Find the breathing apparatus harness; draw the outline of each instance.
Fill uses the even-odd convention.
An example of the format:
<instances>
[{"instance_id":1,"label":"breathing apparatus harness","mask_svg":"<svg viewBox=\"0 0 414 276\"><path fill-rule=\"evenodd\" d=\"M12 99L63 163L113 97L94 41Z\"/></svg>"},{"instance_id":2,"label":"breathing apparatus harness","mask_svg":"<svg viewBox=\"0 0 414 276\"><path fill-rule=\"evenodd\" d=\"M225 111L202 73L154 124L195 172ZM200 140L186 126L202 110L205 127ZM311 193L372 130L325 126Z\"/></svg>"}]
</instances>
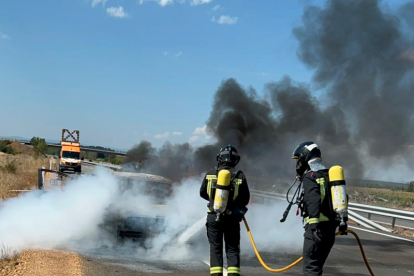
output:
<instances>
[{"instance_id":1,"label":"breathing apparatus harness","mask_svg":"<svg viewBox=\"0 0 414 276\"><path fill-rule=\"evenodd\" d=\"M225 147L221 148L219 153L217 156L217 166L215 167L217 180L216 182L213 182L211 189L211 194L209 204L209 209L217 214L216 221L219 221L222 215L231 212L228 209L229 203L233 203L233 198L229 197L234 195L235 186L234 181L239 175L243 171L239 170L233 173L226 168L219 170L220 166L235 167L240 160L240 156L238 155L237 151L234 147L229 144ZM247 210L239 210L239 212L246 213L248 208L244 208Z\"/></svg>"},{"instance_id":2,"label":"breathing apparatus harness","mask_svg":"<svg viewBox=\"0 0 414 276\"><path fill-rule=\"evenodd\" d=\"M228 206L233 202L233 197L235 188L234 181L241 171L239 170L236 172L230 172L230 170L224 169L219 170L216 168L217 181L212 183L211 194L209 204L209 210L216 213L216 221L219 221L222 215L229 214L230 210L228 210Z\"/></svg>"},{"instance_id":3,"label":"breathing apparatus harness","mask_svg":"<svg viewBox=\"0 0 414 276\"><path fill-rule=\"evenodd\" d=\"M365 263L371 275L375 276L368 262L364 252L362 244L357 234L353 231L341 227L346 226L348 211L348 198L346 192L345 181L342 167L338 166L334 166L327 170L319 163L321 160L321 154L317 145L312 142L304 142L297 147L293 154L293 158L298 160L296 166L297 176L295 180L287 191L286 198L288 205L280 222L284 222L288 215L292 205L298 205L297 216L300 210L302 218L304 211L304 192L302 186L304 177L310 170L310 165L315 166L311 172L317 171L323 174L323 178L318 182L324 190L321 190L321 198L323 193L328 200L330 212L330 217L336 221L340 222L340 231L336 233L336 236L348 233L352 234L356 239L360 248L361 253ZM277 273L286 271L296 265L303 260L303 256L288 266L278 269L271 268L264 263L258 251L246 219L243 218L246 228L254 250L258 259L264 268L270 272ZM299 183L291 199L289 199L290 192L299 180Z\"/></svg>"},{"instance_id":4,"label":"breathing apparatus harness","mask_svg":"<svg viewBox=\"0 0 414 276\"><path fill-rule=\"evenodd\" d=\"M324 177L316 179L317 183L320 184L321 204L327 204L327 213L323 214L328 216L328 218L339 222L340 228L345 235L347 233L343 230L347 229L346 223L348 215L348 198L346 192L346 185L342 167L338 166L334 166L327 170L321 163L321 152L317 144L310 141L299 144L294 151L292 158L297 160L296 167L297 176L295 181L289 189L286 195L286 198L289 204L283 215L281 222L285 221L292 206L294 204L298 205L298 207L296 215L299 215L299 210L302 217L304 212L304 192L302 189L303 180L305 175L311 171L311 178L316 171ZM289 193L298 180L300 182L291 200L289 200Z\"/></svg>"},{"instance_id":5,"label":"breathing apparatus harness","mask_svg":"<svg viewBox=\"0 0 414 276\"><path fill-rule=\"evenodd\" d=\"M339 166L334 166L329 169L327 176L326 172L322 172L326 181L325 183L329 183L327 190L331 192L327 195L332 207L332 211L336 214L335 220L340 222L340 230L335 234L336 236L348 233L352 234L355 238L359 246L362 257L371 276L375 276L369 264L360 239L354 231L348 229L341 231L341 227L347 221L347 208L348 200L345 189L345 182L342 168ZM286 198L289 204L285 211L281 220L281 223L285 221L293 204L298 205L297 216L301 211L301 215L303 218L304 200L303 202L304 195L304 191L302 191L303 177L308 171L307 171L301 176L297 176L295 180L290 187L286 195ZM243 219L246 229L253 248L258 259L262 266L269 272L276 273L284 272L295 266L303 260L303 256L292 263L282 268L277 269L269 267L263 260L257 248L248 224L246 218ZM292 198L289 199L290 192L299 180L299 183Z\"/></svg>"},{"instance_id":6,"label":"breathing apparatus harness","mask_svg":"<svg viewBox=\"0 0 414 276\"><path fill-rule=\"evenodd\" d=\"M322 174L324 183L323 188L326 190L320 192L325 194L328 201L329 211L328 216L338 222L341 231L346 234L344 230L348 229L346 223L348 219L348 197L346 193L346 183L344 177L342 166L334 166L327 170L323 170L317 171ZM303 178L309 171L308 169L303 176L297 176L294 182L287 191L286 198L289 204L285 211L281 220L282 224L285 221L292 206L293 205L299 205L296 214L298 216L300 211L300 216L304 219L304 190L302 190ZM300 181L291 200L289 200L289 195L292 188L293 188L297 181Z\"/></svg>"}]
</instances>

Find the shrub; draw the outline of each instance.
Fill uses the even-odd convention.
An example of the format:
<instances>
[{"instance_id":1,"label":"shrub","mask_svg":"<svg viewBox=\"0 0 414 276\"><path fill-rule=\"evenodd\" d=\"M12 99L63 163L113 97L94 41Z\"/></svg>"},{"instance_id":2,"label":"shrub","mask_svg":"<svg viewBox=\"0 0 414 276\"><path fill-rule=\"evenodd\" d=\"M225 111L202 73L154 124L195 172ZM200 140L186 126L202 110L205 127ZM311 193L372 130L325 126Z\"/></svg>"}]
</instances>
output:
<instances>
[{"instance_id":1,"label":"shrub","mask_svg":"<svg viewBox=\"0 0 414 276\"><path fill-rule=\"evenodd\" d=\"M120 165L121 163L121 162L120 158L116 157L115 156L112 160L111 158L111 163L115 165Z\"/></svg>"},{"instance_id":2,"label":"shrub","mask_svg":"<svg viewBox=\"0 0 414 276\"><path fill-rule=\"evenodd\" d=\"M7 172L5 173L10 173L14 174L16 173L18 168L18 164L16 160L14 159L12 160L7 160L4 165L0 167L2 171Z\"/></svg>"},{"instance_id":3,"label":"shrub","mask_svg":"<svg viewBox=\"0 0 414 276\"><path fill-rule=\"evenodd\" d=\"M14 154L14 151L12 147L10 146L11 142L12 141L6 140L1 140L0 143L0 152L6 153L9 154Z\"/></svg>"},{"instance_id":4,"label":"shrub","mask_svg":"<svg viewBox=\"0 0 414 276\"><path fill-rule=\"evenodd\" d=\"M12 250L11 248L7 247L3 244L0 247L0 260L4 260L8 261L13 259L15 258L17 254L16 251Z\"/></svg>"},{"instance_id":5,"label":"shrub","mask_svg":"<svg viewBox=\"0 0 414 276\"><path fill-rule=\"evenodd\" d=\"M30 141L34 148L37 153L42 154L46 151L47 147L47 143L46 143L45 139L44 139L37 137L33 137Z\"/></svg>"},{"instance_id":6,"label":"shrub","mask_svg":"<svg viewBox=\"0 0 414 276\"><path fill-rule=\"evenodd\" d=\"M409 183L408 184L406 188L406 191L409 192L414 192L414 181L413 181Z\"/></svg>"}]
</instances>

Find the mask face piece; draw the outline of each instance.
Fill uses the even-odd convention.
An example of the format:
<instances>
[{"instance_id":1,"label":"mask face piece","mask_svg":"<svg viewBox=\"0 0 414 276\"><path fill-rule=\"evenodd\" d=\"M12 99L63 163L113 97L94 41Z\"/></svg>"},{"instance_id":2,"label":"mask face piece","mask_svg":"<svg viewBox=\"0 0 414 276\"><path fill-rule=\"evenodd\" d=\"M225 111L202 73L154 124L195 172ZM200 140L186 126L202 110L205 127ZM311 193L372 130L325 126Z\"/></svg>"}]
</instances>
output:
<instances>
[{"instance_id":1,"label":"mask face piece","mask_svg":"<svg viewBox=\"0 0 414 276\"><path fill-rule=\"evenodd\" d=\"M225 165L234 167L235 166L239 163L240 159L240 157L237 152L237 150L230 145L229 145L225 147L221 149L220 148L220 152L217 156L217 160L220 166L221 165Z\"/></svg>"},{"instance_id":2,"label":"mask face piece","mask_svg":"<svg viewBox=\"0 0 414 276\"><path fill-rule=\"evenodd\" d=\"M302 177L303 175L306 171L308 167L308 164L307 163L303 163L301 159L300 158L297 162L296 167L296 171L298 176Z\"/></svg>"}]
</instances>

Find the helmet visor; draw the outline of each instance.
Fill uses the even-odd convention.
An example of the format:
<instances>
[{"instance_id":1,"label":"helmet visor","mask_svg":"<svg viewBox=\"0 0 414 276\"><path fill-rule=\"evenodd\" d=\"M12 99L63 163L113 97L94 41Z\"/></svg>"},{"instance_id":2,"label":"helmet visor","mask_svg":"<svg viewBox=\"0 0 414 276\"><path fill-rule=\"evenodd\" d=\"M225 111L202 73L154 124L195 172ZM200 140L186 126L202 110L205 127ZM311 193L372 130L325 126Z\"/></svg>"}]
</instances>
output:
<instances>
[{"instance_id":1,"label":"helmet visor","mask_svg":"<svg viewBox=\"0 0 414 276\"><path fill-rule=\"evenodd\" d=\"M226 151L222 151L220 154L220 156L221 162L226 163L230 163L234 164L237 163L238 159L238 154L234 152Z\"/></svg>"}]
</instances>

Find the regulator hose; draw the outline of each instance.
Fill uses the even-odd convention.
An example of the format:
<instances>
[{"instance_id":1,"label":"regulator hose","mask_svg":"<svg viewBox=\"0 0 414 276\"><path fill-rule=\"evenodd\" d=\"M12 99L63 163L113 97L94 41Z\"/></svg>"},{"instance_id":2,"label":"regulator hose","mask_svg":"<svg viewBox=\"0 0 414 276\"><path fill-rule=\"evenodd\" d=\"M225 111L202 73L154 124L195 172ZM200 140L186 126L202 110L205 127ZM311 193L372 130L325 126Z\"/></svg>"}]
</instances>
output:
<instances>
[{"instance_id":1,"label":"regulator hose","mask_svg":"<svg viewBox=\"0 0 414 276\"><path fill-rule=\"evenodd\" d=\"M261 264L267 271L275 273L278 273L286 271L290 269L299 263L303 260L303 257L301 257L289 265L285 267L278 269L273 269L266 265L266 264L261 257L260 253L258 251L254 240L250 229L246 219L243 216L243 220L251 242L253 248L258 259ZM369 264L367 259L361 242L358 236L355 232L351 230L347 230L346 232L351 234L354 236L358 243L361 253L367 268L372 276L375 276ZM337 236L341 234L340 232L337 232L336 235Z\"/></svg>"}]
</instances>

